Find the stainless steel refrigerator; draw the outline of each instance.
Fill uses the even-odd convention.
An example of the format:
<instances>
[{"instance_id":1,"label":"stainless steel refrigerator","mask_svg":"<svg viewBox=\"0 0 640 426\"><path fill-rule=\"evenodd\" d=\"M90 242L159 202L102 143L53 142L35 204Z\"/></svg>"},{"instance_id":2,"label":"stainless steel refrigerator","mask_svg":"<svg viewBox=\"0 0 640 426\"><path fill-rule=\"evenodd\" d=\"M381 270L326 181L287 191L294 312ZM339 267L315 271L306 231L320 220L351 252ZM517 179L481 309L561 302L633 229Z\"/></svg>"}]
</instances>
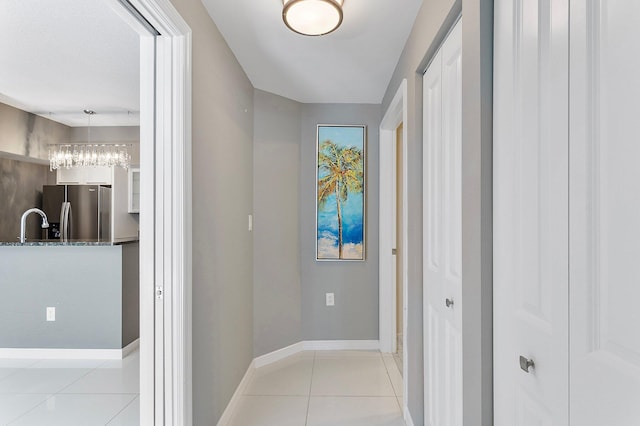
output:
<instances>
[{"instance_id":1,"label":"stainless steel refrigerator","mask_svg":"<svg viewBox=\"0 0 640 426\"><path fill-rule=\"evenodd\" d=\"M111 187L96 185L45 185L43 189L43 210L47 215L51 226L46 232L44 238L49 239L110 241L111 237Z\"/></svg>"}]
</instances>

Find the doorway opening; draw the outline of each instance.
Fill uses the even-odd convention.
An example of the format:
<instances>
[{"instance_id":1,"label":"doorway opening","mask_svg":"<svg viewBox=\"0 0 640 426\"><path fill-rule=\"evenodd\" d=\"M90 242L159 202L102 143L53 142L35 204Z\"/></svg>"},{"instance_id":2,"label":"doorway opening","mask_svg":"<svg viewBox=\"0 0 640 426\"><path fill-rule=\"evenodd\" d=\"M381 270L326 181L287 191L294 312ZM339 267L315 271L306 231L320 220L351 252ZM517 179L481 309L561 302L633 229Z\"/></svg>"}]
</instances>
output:
<instances>
[{"instance_id":1,"label":"doorway opening","mask_svg":"<svg viewBox=\"0 0 640 426\"><path fill-rule=\"evenodd\" d=\"M380 230L379 251L380 255L379 288L380 347L382 352L393 354L399 365L403 378L403 412L407 418L408 382L407 378L410 374L407 361L407 349L409 345L407 337L407 278L408 273L407 250L408 221L407 192L407 79L404 79L385 114L380 126Z\"/></svg>"},{"instance_id":2,"label":"doorway opening","mask_svg":"<svg viewBox=\"0 0 640 426\"><path fill-rule=\"evenodd\" d=\"M391 253L395 255L395 272L394 276L395 280L396 304L396 350L393 355L395 361L401 374L403 374L403 363L402 359L403 353L403 316L404 296L403 284L404 280L403 271L401 267L404 254L402 249L403 237L402 231L403 223L403 216L402 212L403 200L403 183L402 178L404 166L403 161L403 137L404 127L402 122L395 131L395 160L394 164L395 168L395 198L395 208L394 212L395 220L395 229L394 248Z\"/></svg>"},{"instance_id":3,"label":"doorway opening","mask_svg":"<svg viewBox=\"0 0 640 426\"><path fill-rule=\"evenodd\" d=\"M108 0L116 11L140 36L140 320L140 363L151 367L140 369L140 424L192 425L191 368L191 241L192 236L191 213L191 30L170 2L159 0Z\"/></svg>"}]
</instances>

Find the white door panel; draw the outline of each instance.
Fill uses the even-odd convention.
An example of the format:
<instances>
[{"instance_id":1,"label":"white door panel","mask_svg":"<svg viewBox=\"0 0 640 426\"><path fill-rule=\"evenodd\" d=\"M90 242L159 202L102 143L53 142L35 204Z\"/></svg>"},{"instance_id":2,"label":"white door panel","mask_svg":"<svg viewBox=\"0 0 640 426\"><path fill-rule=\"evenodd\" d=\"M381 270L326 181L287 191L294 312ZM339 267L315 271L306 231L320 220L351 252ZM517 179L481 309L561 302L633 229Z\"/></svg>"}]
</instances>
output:
<instances>
[{"instance_id":1,"label":"white door panel","mask_svg":"<svg viewBox=\"0 0 640 426\"><path fill-rule=\"evenodd\" d=\"M462 309L461 292L461 109L461 23L459 22L449 35L424 75L423 84L424 135L423 162L423 194L424 315L425 349L425 423L431 426L462 426L462 353L461 330Z\"/></svg>"},{"instance_id":2,"label":"white door panel","mask_svg":"<svg viewBox=\"0 0 640 426\"><path fill-rule=\"evenodd\" d=\"M571 175L570 180L571 264L571 425L576 426L594 426L598 425L635 426L640 424L640 310L636 307L640 297L640 172L637 162L640 157L637 124L640 113L640 48L637 43L640 36L640 2L633 0L603 1L571 0L572 49L571 56Z\"/></svg>"},{"instance_id":3,"label":"white door panel","mask_svg":"<svg viewBox=\"0 0 640 426\"><path fill-rule=\"evenodd\" d=\"M424 262L423 278L424 316L425 346L424 350L425 366L425 424L430 426L439 425L443 414L441 404L443 397L443 381L441 327L441 309L438 305L442 303L441 266L442 245L441 240L442 194L442 153L442 99L441 52L439 52L433 60L423 79L424 130L423 141L423 203L424 227L423 250Z\"/></svg>"},{"instance_id":4,"label":"white door panel","mask_svg":"<svg viewBox=\"0 0 640 426\"><path fill-rule=\"evenodd\" d=\"M494 360L495 426L550 425L564 426L568 424L568 202L568 66L568 3L564 0L500 0L495 3L496 21L494 119ZM520 369L520 356L533 360L536 364L528 373Z\"/></svg>"}]
</instances>

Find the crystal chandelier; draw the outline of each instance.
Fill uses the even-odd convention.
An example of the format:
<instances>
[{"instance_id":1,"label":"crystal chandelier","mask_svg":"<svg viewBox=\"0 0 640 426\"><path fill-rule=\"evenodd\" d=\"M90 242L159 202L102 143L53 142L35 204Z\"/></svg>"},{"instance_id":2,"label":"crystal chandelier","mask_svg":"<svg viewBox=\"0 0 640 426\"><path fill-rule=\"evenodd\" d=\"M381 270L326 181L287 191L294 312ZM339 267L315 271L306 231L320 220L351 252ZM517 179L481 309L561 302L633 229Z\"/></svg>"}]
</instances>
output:
<instances>
[{"instance_id":1,"label":"crystal chandelier","mask_svg":"<svg viewBox=\"0 0 640 426\"><path fill-rule=\"evenodd\" d=\"M128 144L91 144L91 116L96 112L89 110L83 110L89 116L88 135L88 144L55 144L49 145L49 159L51 171L61 168L65 168L107 166L118 166L128 170L131 158L129 151L132 145Z\"/></svg>"}]
</instances>

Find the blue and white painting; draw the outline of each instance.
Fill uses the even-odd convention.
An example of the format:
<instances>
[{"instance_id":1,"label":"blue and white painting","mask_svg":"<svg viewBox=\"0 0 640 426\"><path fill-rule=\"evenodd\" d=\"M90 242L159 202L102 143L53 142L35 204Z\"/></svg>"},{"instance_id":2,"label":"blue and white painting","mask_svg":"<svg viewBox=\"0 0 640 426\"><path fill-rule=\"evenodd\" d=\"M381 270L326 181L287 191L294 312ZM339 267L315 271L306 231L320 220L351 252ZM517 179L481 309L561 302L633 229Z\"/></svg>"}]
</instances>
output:
<instances>
[{"instance_id":1,"label":"blue and white painting","mask_svg":"<svg viewBox=\"0 0 640 426\"><path fill-rule=\"evenodd\" d=\"M317 260L364 260L364 233L365 211L364 198L365 136L366 126L318 125L317 184Z\"/></svg>"}]
</instances>

